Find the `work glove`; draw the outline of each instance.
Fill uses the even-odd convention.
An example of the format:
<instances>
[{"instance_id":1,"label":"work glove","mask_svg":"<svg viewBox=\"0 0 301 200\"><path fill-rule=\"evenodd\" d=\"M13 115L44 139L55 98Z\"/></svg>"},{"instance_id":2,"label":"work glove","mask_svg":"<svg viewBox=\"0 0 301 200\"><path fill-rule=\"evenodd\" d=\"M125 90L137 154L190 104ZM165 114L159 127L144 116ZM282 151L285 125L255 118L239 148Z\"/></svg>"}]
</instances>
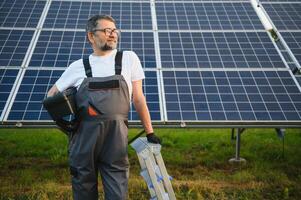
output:
<instances>
[{"instance_id":1,"label":"work glove","mask_svg":"<svg viewBox=\"0 0 301 200\"><path fill-rule=\"evenodd\" d=\"M153 133L150 133L146 135L147 139L148 142L156 144L161 144L161 140Z\"/></svg>"}]
</instances>

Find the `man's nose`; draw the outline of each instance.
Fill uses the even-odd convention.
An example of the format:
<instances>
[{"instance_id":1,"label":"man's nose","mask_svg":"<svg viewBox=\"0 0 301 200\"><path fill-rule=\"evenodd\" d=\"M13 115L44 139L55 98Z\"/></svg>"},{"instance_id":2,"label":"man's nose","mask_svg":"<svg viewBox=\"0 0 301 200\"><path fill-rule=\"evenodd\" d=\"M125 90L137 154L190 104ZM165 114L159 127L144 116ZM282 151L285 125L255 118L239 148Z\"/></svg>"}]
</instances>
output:
<instances>
[{"instance_id":1,"label":"man's nose","mask_svg":"<svg viewBox=\"0 0 301 200\"><path fill-rule=\"evenodd\" d=\"M109 36L109 38L117 38L118 36L112 32L111 33Z\"/></svg>"}]
</instances>

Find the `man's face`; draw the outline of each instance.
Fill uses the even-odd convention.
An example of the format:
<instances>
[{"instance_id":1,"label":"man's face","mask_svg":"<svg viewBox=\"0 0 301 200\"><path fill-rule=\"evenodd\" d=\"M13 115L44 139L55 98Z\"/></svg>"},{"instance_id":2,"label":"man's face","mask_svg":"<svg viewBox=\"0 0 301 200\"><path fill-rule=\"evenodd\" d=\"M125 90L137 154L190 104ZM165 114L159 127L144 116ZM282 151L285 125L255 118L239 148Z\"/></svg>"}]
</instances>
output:
<instances>
[{"instance_id":1,"label":"man's face","mask_svg":"<svg viewBox=\"0 0 301 200\"><path fill-rule=\"evenodd\" d=\"M115 32L110 32L115 29L116 29L116 27L114 23L110 21L106 20L99 20L98 23L97 31L94 32L94 47L98 49L98 50L105 51L112 50L117 48L118 40L118 34ZM108 29L107 30L107 31L104 30Z\"/></svg>"}]
</instances>

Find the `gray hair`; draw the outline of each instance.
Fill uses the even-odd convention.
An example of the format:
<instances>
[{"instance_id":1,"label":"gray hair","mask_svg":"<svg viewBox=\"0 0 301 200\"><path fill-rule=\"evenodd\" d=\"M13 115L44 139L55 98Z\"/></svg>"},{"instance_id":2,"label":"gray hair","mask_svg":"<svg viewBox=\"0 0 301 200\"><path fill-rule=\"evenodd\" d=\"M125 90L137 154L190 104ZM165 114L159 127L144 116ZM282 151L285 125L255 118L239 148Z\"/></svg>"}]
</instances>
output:
<instances>
[{"instance_id":1,"label":"gray hair","mask_svg":"<svg viewBox=\"0 0 301 200\"><path fill-rule=\"evenodd\" d=\"M96 29L98 24L98 20L107 20L112 22L116 25L115 19L108 15L95 15L91 17L90 17L87 22L86 27L86 33L91 32L92 32Z\"/></svg>"}]
</instances>

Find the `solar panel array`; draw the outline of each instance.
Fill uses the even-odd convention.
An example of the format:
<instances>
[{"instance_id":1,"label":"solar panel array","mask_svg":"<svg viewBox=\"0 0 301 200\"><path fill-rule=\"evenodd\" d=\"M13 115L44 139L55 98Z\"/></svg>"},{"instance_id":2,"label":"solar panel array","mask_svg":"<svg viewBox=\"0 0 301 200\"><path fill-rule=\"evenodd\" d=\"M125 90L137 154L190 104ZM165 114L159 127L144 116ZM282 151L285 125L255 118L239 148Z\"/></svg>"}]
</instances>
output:
<instances>
[{"instance_id":1,"label":"solar panel array","mask_svg":"<svg viewBox=\"0 0 301 200\"><path fill-rule=\"evenodd\" d=\"M135 51L141 60L146 76L143 87L153 121L159 124L190 123L201 126L229 125L256 126L301 126L301 95L300 78L292 73L283 55L264 27L251 4L248 0L193 0L189 1L179 0L175 1L167 0L127 0L123 1L113 0L98 1L62 0L4 0L0 5L0 119L3 125L15 124L20 122L24 124L51 124L52 120L41 103L50 88L71 63L92 53L92 49L86 40L85 31L86 20L94 14L108 14L113 16L122 32L119 42L119 49ZM262 0L262 5L300 64L301 35L300 24L301 2L294 0ZM139 118L132 106L129 115L130 122L137 123Z\"/></svg>"}]
</instances>

